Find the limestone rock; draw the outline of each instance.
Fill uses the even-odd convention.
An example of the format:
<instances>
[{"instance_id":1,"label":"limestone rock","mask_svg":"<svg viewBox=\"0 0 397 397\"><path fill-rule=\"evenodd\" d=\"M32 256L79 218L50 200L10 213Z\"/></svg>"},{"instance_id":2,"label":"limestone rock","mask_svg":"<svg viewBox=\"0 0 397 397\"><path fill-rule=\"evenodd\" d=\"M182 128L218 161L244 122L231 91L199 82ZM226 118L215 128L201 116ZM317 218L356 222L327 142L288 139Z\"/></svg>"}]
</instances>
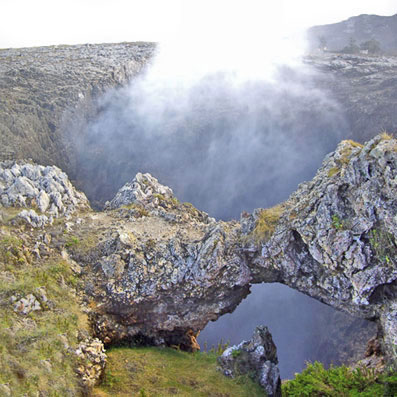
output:
<instances>
[{"instance_id":1,"label":"limestone rock","mask_svg":"<svg viewBox=\"0 0 397 397\"><path fill-rule=\"evenodd\" d=\"M366 319L377 321L383 329L385 350L392 357L396 334L395 308L397 276L396 249L397 220L396 215L397 141L387 136L378 136L363 146L350 141L343 141L334 153L327 156L322 166L312 181L301 184L296 192L282 205L273 234L266 234L259 242L257 228L262 212L259 208L252 214L244 214L240 222L216 222L190 205L182 204L173 198L171 190L162 186L151 176L139 174L132 183L126 185L108 206L108 211L94 215L84 222L88 233L96 232L99 242L80 255L77 246L71 257L81 266L87 304L92 301L90 315L95 335L106 343L114 343L121 340L159 345L183 345L188 349L194 346L186 346L187 335L194 335L210 321L233 310L248 293L251 283L281 282L338 309ZM72 225L71 233L83 232L81 225ZM144 217L136 210L140 206L146 211Z\"/></svg>"},{"instance_id":2,"label":"limestone rock","mask_svg":"<svg viewBox=\"0 0 397 397\"><path fill-rule=\"evenodd\" d=\"M125 184L117 193L111 202L106 204L106 209L112 209L131 204L140 204L147 208L152 208L158 205L163 201L174 198L172 190L168 187L160 184L156 178L147 173L146 174L138 173L135 177L132 182Z\"/></svg>"},{"instance_id":3,"label":"limestone rock","mask_svg":"<svg viewBox=\"0 0 397 397\"><path fill-rule=\"evenodd\" d=\"M53 217L65 216L69 216L77 210L88 209L89 205L88 201L83 193L79 192L73 187L65 173L55 166L43 166L22 161L17 162L11 161L5 161L0 163L1 203L6 207L13 206L37 208L42 214L38 215L35 209L23 210L18 216L34 227L41 227L52 223Z\"/></svg>"},{"instance_id":4,"label":"limestone rock","mask_svg":"<svg viewBox=\"0 0 397 397\"><path fill-rule=\"evenodd\" d=\"M89 338L80 343L75 353L79 359L80 364L76 370L83 386L87 390L89 390L98 383L102 376L106 365L106 356L103 344L100 340Z\"/></svg>"},{"instance_id":5,"label":"limestone rock","mask_svg":"<svg viewBox=\"0 0 397 397\"><path fill-rule=\"evenodd\" d=\"M250 341L242 341L239 345L230 347L218 358L218 363L222 371L226 376L235 377L235 376L248 374L263 387L268 397L281 397L281 381L278 367L277 350L273 342L272 337L267 327L263 326L258 326L255 330L253 335Z\"/></svg>"},{"instance_id":6,"label":"limestone rock","mask_svg":"<svg viewBox=\"0 0 397 397\"><path fill-rule=\"evenodd\" d=\"M45 215L39 215L33 210L22 210L18 215L18 217L24 220L31 225L31 226L36 228L43 227L48 224L52 224L53 220L52 216L48 217Z\"/></svg>"},{"instance_id":7,"label":"limestone rock","mask_svg":"<svg viewBox=\"0 0 397 397\"><path fill-rule=\"evenodd\" d=\"M85 297L91 309L89 314L95 335L108 344L124 340L132 342L159 345L177 345L186 350L194 350L198 348L195 336L207 323L224 313L231 312L249 291L250 274L247 267L238 257L239 226L237 222L216 222L190 204L183 204L174 199L171 189L164 187L149 175L138 174L134 182L121 189L109 207L123 205L127 206L96 214L84 223L88 232L96 231L99 243L87 252L79 253L79 247L75 247L70 256L81 266L85 289ZM139 216L136 209L137 204L141 205L147 215ZM74 228L73 233L84 232L80 226ZM127 204L134 200L132 208Z\"/></svg>"},{"instance_id":8,"label":"limestone rock","mask_svg":"<svg viewBox=\"0 0 397 397\"><path fill-rule=\"evenodd\" d=\"M26 297L19 300L15 302L14 307L14 311L17 313L21 314L26 315L33 311L38 311L42 310L40 303L37 299L33 294L28 294Z\"/></svg>"},{"instance_id":9,"label":"limestone rock","mask_svg":"<svg viewBox=\"0 0 397 397\"><path fill-rule=\"evenodd\" d=\"M254 282L268 281L275 278L289 286L343 311L359 316L378 321L383 328L386 350L394 355L392 347L396 342L396 329L397 319L395 310L397 277L397 219L395 215L397 206L397 141L382 134L362 146L350 141L343 141L334 153L327 156L317 174L312 181L302 184L284 205L284 211L272 236L255 248L255 244L247 244L245 249ZM260 212L250 217L246 223L252 221L256 225Z\"/></svg>"}]
</instances>

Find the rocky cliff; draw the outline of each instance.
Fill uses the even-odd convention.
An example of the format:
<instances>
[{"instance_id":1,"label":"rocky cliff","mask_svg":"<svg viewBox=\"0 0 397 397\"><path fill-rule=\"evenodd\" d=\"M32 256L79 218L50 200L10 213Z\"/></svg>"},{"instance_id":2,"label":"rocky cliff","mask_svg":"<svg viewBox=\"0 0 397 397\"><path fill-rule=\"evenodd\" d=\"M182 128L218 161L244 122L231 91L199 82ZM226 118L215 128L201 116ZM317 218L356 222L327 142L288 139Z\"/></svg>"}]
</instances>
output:
<instances>
[{"instance_id":1,"label":"rocky cliff","mask_svg":"<svg viewBox=\"0 0 397 397\"><path fill-rule=\"evenodd\" d=\"M77 139L73 133L80 132L80 125L95 112L97 107L95 100L109 89L124 84L132 77L139 73L152 55L154 50L154 45L150 43L125 43L115 44L60 46L0 50L0 160L9 159L31 158L41 164L48 165L56 164L73 175L74 158L71 140Z\"/></svg>"},{"instance_id":2,"label":"rocky cliff","mask_svg":"<svg viewBox=\"0 0 397 397\"><path fill-rule=\"evenodd\" d=\"M138 175L131 185L126 185L109 205L108 211L85 220L88 230L76 224L75 234L99 231L100 242L82 257L77 250L73 257L84 268L83 275L86 285L85 297L93 301L91 315L96 335L109 344L122 340L146 340L154 344L180 344L185 348L195 348L194 337L208 322L233 309L248 292L250 283L280 282L343 311L378 322L382 330L386 351L393 357L393 347L396 343L395 322L395 307L397 270L395 260L396 246L395 191L397 159L396 140L385 135L376 137L364 146L350 141L343 141L334 152L325 159L322 167L312 181L304 184L282 205L268 210L257 210L251 215L243 215L241 222L216 222L205 214L185 204L178 203L170 191L148 175ZM101 224L108 225L101 232Z\"/></svg>"},{"instance_id":3,"label":"rocky cliff","mask_svg":"<svg viewBox=\"0 0 397 397\"><path fill-rule=\"evenodd\" d=\"M103 110L103 95L111 89L125 85L132 78L142 72L154 54L155 48L154 43L123 43L73 46L61 46L0 50L0 160L30 158L43 165L57 165L71 176L81 190L96 183L91 181L101 177L111 180L111 176L98 171L96 163L107 162L102 147L95 147L95 137L88 137L92 144L90 148L97 162L86 170L77 169L79 157L86 158L78 153L80 140L85 137L87 122L97 117ZM304 79L304 85L308 90L320 88L340 104L340 111L347 120L350 136L345 137L364 142L383 130L393 132L397 130L396 108L397 104L396 89L396 61L394 57L379 57L326 54L305 57L305 61L315 73L309 77L297 76L297 80ZM95 197L99 202L102 197Z\"/></svg>"},{"instance_id":4,"label":"rocky cliff","mask_svg":"<svg viewBox=\"0 0 397 397\"><path fill-rule=\"evenodd\" d=\"M353 139L362 143L371 138L377 133L384 131L397 132L397 114L395 110L397 106L396 86L397 64L397 57L375 56L322 53L324 54L307 56L304 61L319 73L314 77L314 86L320 87L339 103L348 125L349 136L344 137Z\"/></svg>"},{"instance_id":5,"label":"rocky cliff","mask_svg":"<svg viewBox=\"0 0 397 397\"><path fill-rule=\"evenodd\" d=\"M138 174L117 193L102 212L92 211L84 194L77 192L60 168L47 165L55 163L74 175L74 139L84 132L85 120L101 111L97 98L109 88L123 84L144 68L154 51L153 44L136 44L68 46L0 51L1 98L0 119L1 162L0 167L0 291L2 367L0 385L9 394L54 387L63 369L73 378L76 367L79 381L71 385L66 381L58 386L72 394L82 385L87 388L99 379L104 363L102 343L109 345L126 342L176 346L189 350L197 350L196 335L207 323L234 309L248 293L251 283L281 282L340 310L377 322L384 350L391 361L395 360L397 339L396 266L396 140L386 135L378 136L364 145L344 140L326 159L314 179L304 184L284 203L274 208L243 214L240 221L219 222L189 204L179 202L170 189L148 174ZM344 106L354 136L371 138L382 127L394 132L397 127L395 85L396 61L392 58L323 55L305 59L318 71L312 82L328 89ZM95 181L100 184L100 173L96 170ZM27 353L35 368L28 367ZM42 338L51 348L43 347ZM33 158L39 165L24 158Z\"/></svg>"}]
</instances>

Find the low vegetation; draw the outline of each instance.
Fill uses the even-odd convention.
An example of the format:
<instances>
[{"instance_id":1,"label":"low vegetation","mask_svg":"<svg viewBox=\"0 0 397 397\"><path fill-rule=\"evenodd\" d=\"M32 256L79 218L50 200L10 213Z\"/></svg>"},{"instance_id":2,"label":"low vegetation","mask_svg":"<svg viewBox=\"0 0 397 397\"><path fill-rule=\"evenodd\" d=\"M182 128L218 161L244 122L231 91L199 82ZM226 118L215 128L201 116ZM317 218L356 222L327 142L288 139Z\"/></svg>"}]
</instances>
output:
<instances>
[{"instance_id":1,"label":"low vegetation","mask_svg":"<svg viewBox=\"0 0 397 397\"><path fill-rule=\"evenodd\" d=\"M381 228L375 228L370 230L369 235L369 242L372 249L376 257L380 262L388 265L392 265L397 249L393 234L386 231Z\"/></svg>"},{"instance_id":2,"label":"low vegetation","mask_svg":"<svg viewBox=\"0 0 397 397\"><path fill-rule=\"evenodd\" d=\"M390 397L397 395L397 374L381 375L377 375L372 369L351 369L345 366L337 367L332 367L326 370L321 363L316 362L313 364L308 364L305 370L295 376L295 379L285 382L282 386L283 396L304 397L302 396L319 397L346 397L350 396L371 397L379 396Z\"/></svg>"},{"instance_id":3,"label":"low vegetation","mask_svg":"<svg viewBox=\"0 0 397 397\"><path fill-rule=\"evenodd\" d=\"M328 176L331 177L335 175L340 173L344 167L345 167L349 164L353 151L355 148L359 148L359 149L363 148L363 145L359 143L352 140L345 140L341 142L343 145L342 149L340 151L340 157L336 160L337 166L331 168L328 172Z\"/></svg>"},{"instance_id":4,"label":"low vegetation","mask_svg":"<svg viewBox=\"0 0 397 397\"><path fill-rule=\"evenodd\" d=\"M221 372L217 371L216 353L189 353L167 348L144 347L138 348L118 347L108 351L108 362L104 380L101 386L95 389L93 395L97 397L140 396L152 397L183 396L207 396L230 397L236 396L247 397L264 396L263 390L249 378L245 376L234 379L227 378Z\"/></svg>"},{"instance_id":5,"label":"low vegetation","mask_svg":"<svg viewBox=\"0 0 397 397\"><path fill-rule=\"evenodd\" d=\"M52 253L41 259L29 249L34 245L32 241L26 241L29 236L17 234L9 231L3 226L0 232L0 385L12 391L12 396L34 396L38 395L53 396L79 396L80 386L75 372L77 357L69 352L69 348L77 346L77 330L87 328L87 320L80 308L73 289L78 281L67 263L57 253ZM15 309L16 302L27 297L31 294L40 304L40 309L29 311L25 314L20 313ZM4 390L0 388L0 396Z\"/></svg>"},{"instance_id":6,"label":"low vegetation","mask_svg":"<svg viewBox=\"0 0 397 397\"><path fill-rule=\"evenodd\" d=\"M141 204L137 203L130 203L132 204L124 205L122 208L129 210L131 210L131 213L134 217L139 218L143 217L148 216L150 215L149 211Z\"/></svg>"}]
</instances>

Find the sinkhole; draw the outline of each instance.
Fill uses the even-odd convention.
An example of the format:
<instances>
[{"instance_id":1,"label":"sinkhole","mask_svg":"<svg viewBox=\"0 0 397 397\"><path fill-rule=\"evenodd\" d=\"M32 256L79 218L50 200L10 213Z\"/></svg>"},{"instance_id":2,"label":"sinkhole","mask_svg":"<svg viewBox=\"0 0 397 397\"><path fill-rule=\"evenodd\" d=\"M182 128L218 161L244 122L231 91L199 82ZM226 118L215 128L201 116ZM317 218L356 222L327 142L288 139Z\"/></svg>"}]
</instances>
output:
<instances>
[{"instance_id":1,"label":"sinkhole","mask_svg":"<svg viewBox=\"0 0 397 397\"><path fill-rule=\"evenodd\" d=\"M124 183L131 181L137 172L149 172L163 184L171 187L179 200L191 203L215 218L224 220L239 219L241 212L273 206L287 199L300 183L313 177L326 154L334 150L339 141L351 135L340 105L296 72L286 69L280 71L276 82L261 81L230 84L230 76L219 74L208 76L181 89L177 89L170 83L164 84L149 82L145 78L137 79L128 86L109 93L99 101L96 111L81 127L66 134L74 151L75 166L68 171L78 188L85 192L95 208L102 208L106 200L110 200ZM302 370L305 361L319 360L327 365L350 362L364 351L366 340L375 334L375 326L363 320L354 319L287 287L277 284L264 284L252 286L252 292L232 314L224 315L214 323L210 323L200 335L199 342L210 347L222 341L234 344L251 337L254 327L261 324L269 326L278 349L281 374L285 379Z\"/></svg>"}]
</instances>

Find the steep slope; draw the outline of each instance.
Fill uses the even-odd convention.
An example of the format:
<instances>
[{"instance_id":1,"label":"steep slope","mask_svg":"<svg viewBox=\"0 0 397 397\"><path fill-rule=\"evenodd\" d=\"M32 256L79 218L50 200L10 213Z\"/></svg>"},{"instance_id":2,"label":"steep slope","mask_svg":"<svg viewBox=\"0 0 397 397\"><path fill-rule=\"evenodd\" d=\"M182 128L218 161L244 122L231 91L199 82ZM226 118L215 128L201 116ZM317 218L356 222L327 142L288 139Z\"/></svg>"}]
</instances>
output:
<instances>
[{"instance_id":1,"label":"steep slope","mask_svg":"<svg viewBox=\"0 0 397 397\"><path fill-rule=\"evenodd\" d=\"M0 163L0 353L0 396L54 396L76 396L90 389L102 374L106 359L102 342L90 337L88 318L82 309L76 290L79 284L78 268L69 261L65 248L69 245L67 234L67 221L81 212L91 211L85 195L75 190L64 173L56 167L45 167L26 162L7 162Z\"/></svg>"},{"instance_id":2,"label":"steep slope","mask_svg":"<svg viewBox=\"0 0 397 397\"><path fill-rule=\"evenodd\" d=\"M0 160L10 159L31 158L44 165L55 164L73 174L73 152L70 148L75 137L72 133L79 129L80 124L89 117L97 106L94 101L109 89L124 84L141 70L153 53L155 45L148 43L125 43L115 44L61 46L0 50Z\"/></svg>"}]
</instances>

